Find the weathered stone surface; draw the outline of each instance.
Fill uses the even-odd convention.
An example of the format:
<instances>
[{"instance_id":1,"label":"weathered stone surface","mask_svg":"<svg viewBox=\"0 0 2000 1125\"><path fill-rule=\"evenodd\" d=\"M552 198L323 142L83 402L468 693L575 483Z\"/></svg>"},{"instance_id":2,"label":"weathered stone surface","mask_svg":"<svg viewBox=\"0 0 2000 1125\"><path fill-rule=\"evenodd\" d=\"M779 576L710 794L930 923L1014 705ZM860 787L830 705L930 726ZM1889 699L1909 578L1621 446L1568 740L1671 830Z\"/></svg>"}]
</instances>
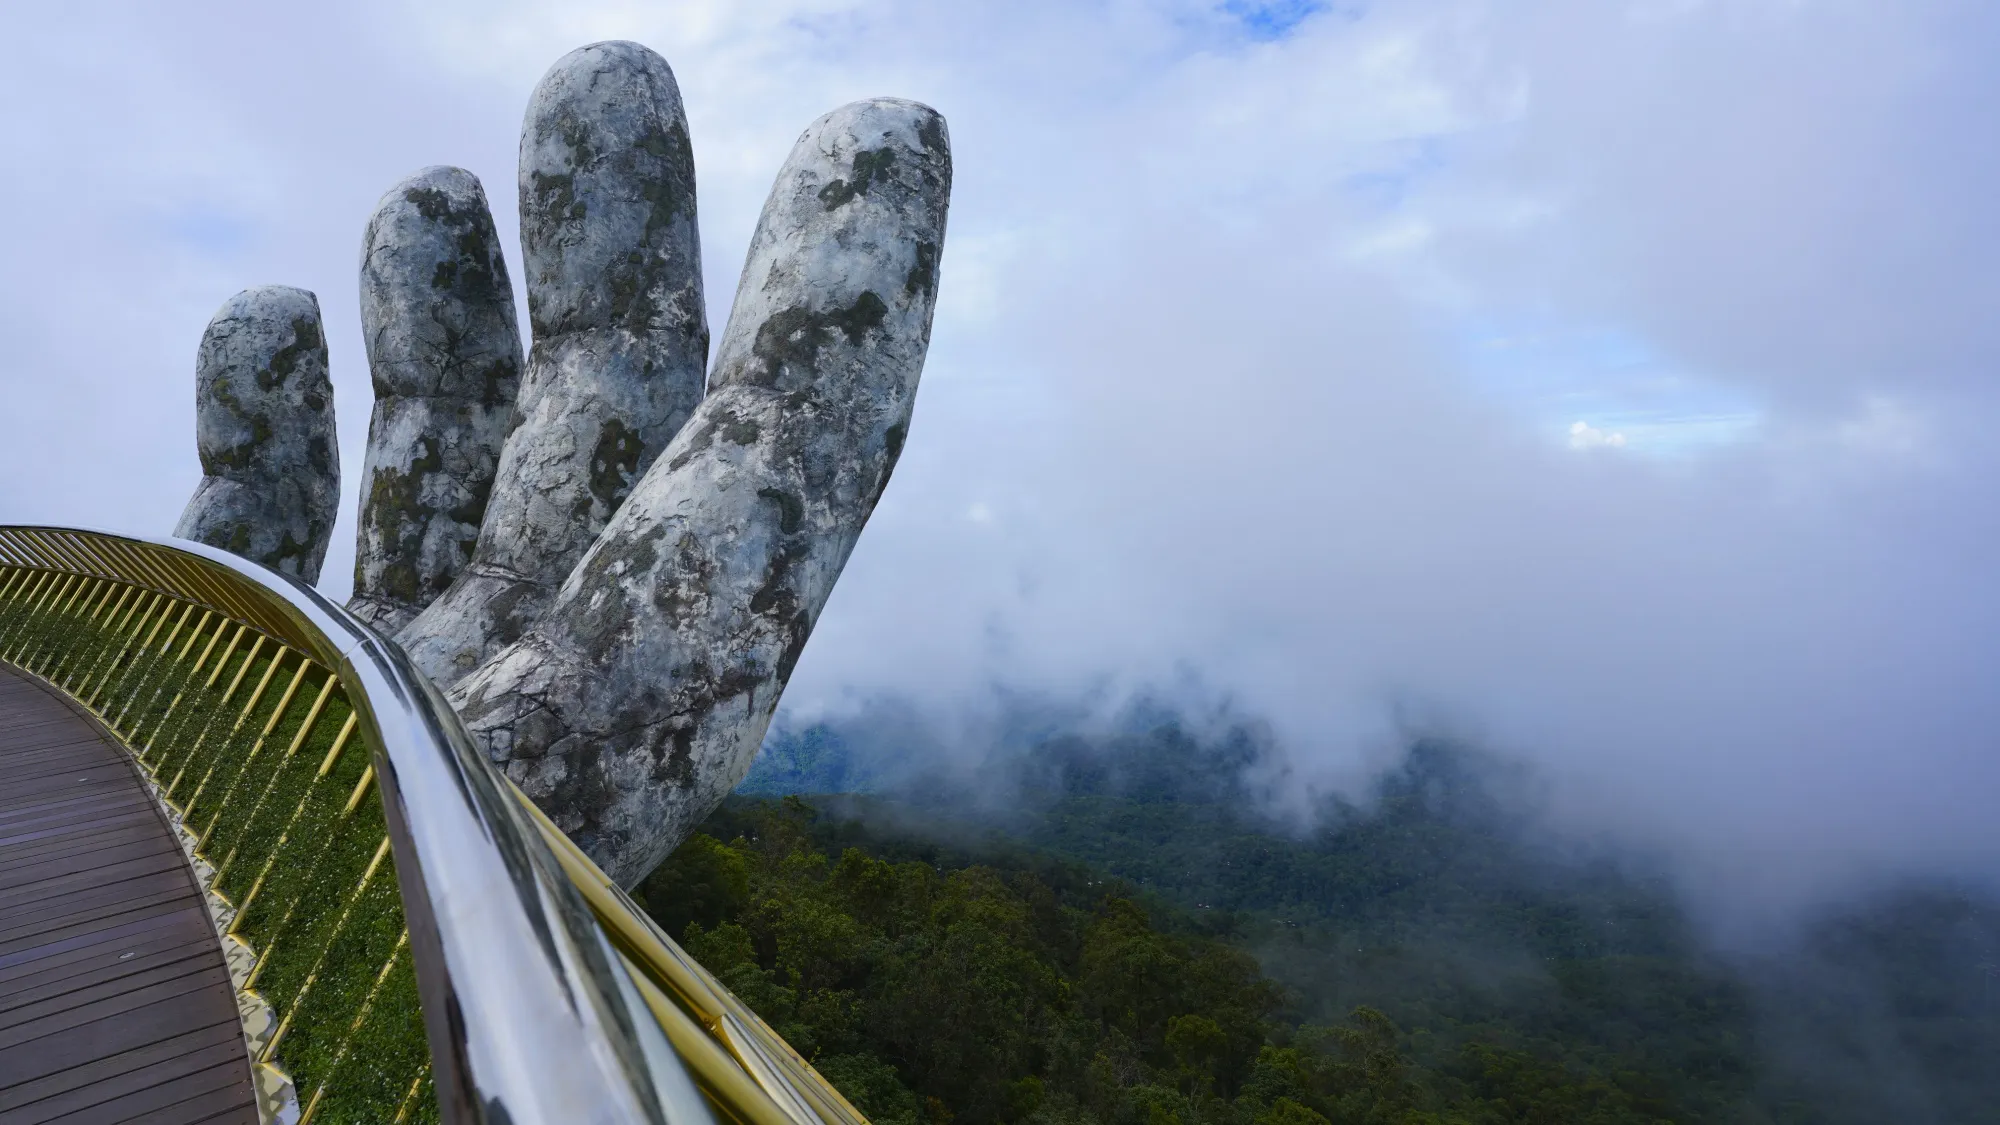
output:
<instances>
[{"instance_id":1,"label":"weathered stone surface","mask_svg":"<svg viewBox=\"0 0 2000 1125\"><path fill-rule=\"evenodd\" d=\"M310 291L286 286L261 286L242 291L227 301L207 325L198 350L196 377L196 430L198 451L205 475L175 527L175 536L203 542L316 584L335 519L339 490L338 455L327 349L317 299Z\"/></svg>"},{"instance_id":2,"label":"weathered stone surface","mask_svg":"<svg viewBox=\"0 0 2000 1125\"><path fill-rule=\"evenodd\" d=\"M637 43L611 42L580 48L557 62L533 95L524 125L519 172L523 246L533 343L518 403L519 424L506 442L474 558L452 587L398 636L418 665L441 684L449 684L524 632L702 397L708 342L700 274L693 159L679 91L664 59Z\"/></svg>"},{"instance_id":3,"label":"weathered stone surface","mask_svg":"<svg viewBox=\"0 0 2000 1125\"><path fill-rule=\"evenodd\" d=\"M512 289L483 187L472 173L449 166L419 170L386 193L365 228L361 265L360 312L375 396L362 482L351 610L384 633L394 634L447 589L472 555L486 511L504 441L511 424L524 363Z\"/></svg>"},{"instance_id":4,"label":"weathered stone surface","mask_svg":"<svg viewBox=\"0 0 2000 1125\"><path fill-rule=\"evenodd\" d=\"M760 217L707 398L568 578L541 621L448 693L476 740L609 874L630 886L670 851L744 776L808 635L901 452L928 342L949 191L950 159L943 118L922 104L887 99L854 103L817 120L795 146Z\"/></svg>"}]
</instances>

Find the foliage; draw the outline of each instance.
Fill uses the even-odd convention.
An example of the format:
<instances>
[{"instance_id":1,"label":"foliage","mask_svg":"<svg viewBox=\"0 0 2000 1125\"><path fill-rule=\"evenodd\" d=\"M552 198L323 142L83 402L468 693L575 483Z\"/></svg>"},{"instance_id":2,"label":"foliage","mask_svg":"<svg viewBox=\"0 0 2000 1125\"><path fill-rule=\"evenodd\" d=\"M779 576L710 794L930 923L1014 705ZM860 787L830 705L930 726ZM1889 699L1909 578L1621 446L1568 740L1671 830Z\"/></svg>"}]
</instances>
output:
<instances>
[{"instance_id":1,"label":"foliage","mask_svg":"<svg viewBox=\"0 0 2000 1125\"><path fill-rule=\"evenodd\" d=\"M1115 1125L1381 1125L1571 1121L1625 1125L1659 1120L1630 1082L1528 1051L1474 1043L1440 1069L1419 1064L1411 1041L1386 1014L1365 1006L1326 1026L1293 1024L1284 991L1240 947L1192 932L1163 928L1132 886L1072 865L1027 862L948 863L895 845L823 847L824 840L854 836L854 824L823 824L812 807L795 797L779 801L735 801L641 886L638 897L698 957L881 1125L1106 1122Z\"/></svg>"},{"instance_id":2,"label":"foliage","mask_svg":"<svg viewBox=\"0 0 2000 1125\"><path fill-rule=\"evenodd\" d=\"M746 792L864 777L869 795L814 796L822 815L802 822L813 847L949 872L979 866L1038 881L1062 906L1108 920L1121 899L1157 933L1224 944L1251 954L1285 998L1265 1023L1249 1073L1190 1109L1198 1090L1175 1076L1181 1065L1227 1069L1206 1024L1226 1025L1190 1004L1169 1017L1155 1053L1132 1070L1116 1052L1070 1043L1096 1077L1082 1089L1044 1069L1041 1117L1083 1116L1151 1123L1219 1112L1259 1125L1371 1120L1514 1122L1662 1121L1837 1125L1878 1121L2000 1124L2000 998L2000 904L1970 887L1901 885L1805 919L1797 934L1724 957L1703 945L1661 869L1631 856L1581 849L1538 828L1532 775L1459 746L1420 741L1360 803L1330 802L1291 820L1270 817L1297 789L1266 758L1252 726L1198 738L1157 709L1109 734L1067 734L1064 716L1026 713L1006 720L1013 735L983 762L921 743L904 714L788 734L758 767ZM751 822L772 807L738 800L709 826L721 838L756 834ZM1173 1009L1181 983L1161 973L1125 1004ZM1378 1063L1391 1058L1383 1027L1394 1027L1403 1093L1354 1037L1375 1035ZM909 761L949 762L958 773L916 777ZM1075 997L1081 960L1055 964ZM1336 1091L1357 1085L1377 1100L1364 1107ZM1104 1022L1106 999L1092 993L1084 1013ZM875 1061L905 1075L903 1060L878 1048Z\"/></svg>"}]
</instances>

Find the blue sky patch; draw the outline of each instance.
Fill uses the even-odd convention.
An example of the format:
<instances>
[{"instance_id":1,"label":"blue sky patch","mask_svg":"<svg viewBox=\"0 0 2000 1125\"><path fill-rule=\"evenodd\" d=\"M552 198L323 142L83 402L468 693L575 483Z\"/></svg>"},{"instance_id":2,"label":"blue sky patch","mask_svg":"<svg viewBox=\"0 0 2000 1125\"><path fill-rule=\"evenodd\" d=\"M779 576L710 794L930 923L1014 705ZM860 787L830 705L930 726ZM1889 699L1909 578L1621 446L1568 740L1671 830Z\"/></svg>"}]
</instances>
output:
<instances>
[{"instance_id":1,"label":"blue sky patch","mask_svg":"<svg viewBox=\"0 0 2000 1125\"><path fill-rule=\"evenodd\" d=\"M1475 322L1460 329L1461 357L1475 386L1555 440L1579 449L1607 447L1656 456L1689 456L1756 438L1762 414L1750 396L1717 380L1689 372L1633 332L1611 327L1580 328L1525 319Z\"/></svg>"},{"instance_id":2,"label":"blue sky patch","mask_svg":"<svg viewBox=\"0 0 2000 1125\"><path fill-rule=\"evenodd\" d=\"M1282 39L1309 17L1328 8L1326 0L1226 0L1219 10L1235 19L1254 38L1266 41Z\"/></svg>"}]
</instances>

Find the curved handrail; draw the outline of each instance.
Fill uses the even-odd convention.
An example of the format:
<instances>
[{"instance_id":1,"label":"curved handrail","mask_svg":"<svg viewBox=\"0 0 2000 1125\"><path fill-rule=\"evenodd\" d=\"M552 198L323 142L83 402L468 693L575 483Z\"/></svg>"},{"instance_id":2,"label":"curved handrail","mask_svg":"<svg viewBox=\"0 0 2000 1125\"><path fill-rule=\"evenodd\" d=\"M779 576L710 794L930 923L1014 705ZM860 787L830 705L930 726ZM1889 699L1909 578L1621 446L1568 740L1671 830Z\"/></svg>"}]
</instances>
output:
<instances>
[{"instance_id":1,"label":"curved handrail","mask_svg":"<svg viewBox=\"0 0 2000 1125\"><path fill-rule=\"evenodd\" d=\"M370 752L394 859L440 1115L447 1122L650 1122L709 1125L720 1116L761 1125L866 1125L861 1116L781 1040L673 944L524 798L470 740L449 704L398 648L307 584L203 544L73 528L0 526L0 570L68 575L63 591L87 581L117 583L189 604L183 620L199 609L255 630L336 674Z\"/></svg>"}]
</instances>

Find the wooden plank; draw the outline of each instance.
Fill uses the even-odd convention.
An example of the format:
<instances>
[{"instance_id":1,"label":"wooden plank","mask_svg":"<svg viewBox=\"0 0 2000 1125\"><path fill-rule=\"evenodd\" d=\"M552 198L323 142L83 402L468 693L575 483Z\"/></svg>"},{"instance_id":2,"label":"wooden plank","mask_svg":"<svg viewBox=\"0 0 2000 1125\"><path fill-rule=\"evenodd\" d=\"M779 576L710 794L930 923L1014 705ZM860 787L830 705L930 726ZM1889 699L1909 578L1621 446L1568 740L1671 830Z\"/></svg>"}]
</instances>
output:
<instances>
[{"instance_id":1,"label":"wooden plank","mask_svg":"<svg viewBox=\"0 0 2000 1125\"><path fill-rule=\"evenodd\" d=\"M116 862L118 857L109 854L127 849L132 856L154 852L178 852L178 845L171 841L162 841L146 822L135 822L126 827L94 836L53 839L36 848L25 848L9 854L0 864L0 888L10 888L27 884L37 878L36 870L43 865L71 859L86 863L93 855L103 862Z\"/></svg>"},{"instance_id":2,"label":"wooden plank","mask_svg":"<svg viewBox=\"0 0 2000 1125\"><path fill-rule=\"evenodd\" d=\"M106 771L123 766L117 759L96 754L100 747L93 743L58 744L24 751L15 765L13 780L17 787L10 789L10 793L26 793L36 791L38 787L22 784L30 781L64 778L81 770Z\"/></svg>"},{"instance_id":3,"label":"wooden plank","mask_svg":"<svg viewBox=\"0 0 2000 1125\"><path fill-rule=\"evenodd\" d=\"M257 1117L233 990L199 891L179 844L124 749L67 699L0 663L0 1125L145 1121L166 1125L254 1125Z\"/></svg>"},{"instance_id":4,"label":"wooden plank","mask_svg":"<svg viewBox=\"0 0 2000 1125\"><path fill-rule=\"evenodd\" d=\"M188 1018L192 996L198 1000L202 993L192 992L169 996L116 1015L71 1026L26 1043L7 1052L9 1086L0 1088L0 1094L16 1084L75 1065L81 1059L107 1057L171 1037L185 1036L205 1028ZM234 1024L237 1018L232 1006L227 1023ZM244 1064L248 1068L247 1049Z\"/></svg>"},{"instance_id":5,"label":"wooden plank","mask_svg":"<svg viewBox=\"0 0 2000 1125\"><path fill-rule=\"evenodd\" d=\"M21 811L0 824L0 838L7 838L53 826L101 822L104 818L119 816L131 810L148 810L154 805L146 795L128 793L95 793L87 800L75 800L44 802L34 811ZM70 784L75 788L84 788L78 783L88 780L80 778Z\"/></svg>"},{"instance_id":6,"label":"wooden plank","mask_svg":"<svg viewBox=\"0 0 2000 1125\"><path fill-rule=\"evenodd\" d=\"M105 793L125 793L120 780L105 769L94 769L88 777L81 777L71 784L76 786L76 797L62 797L48 793L19 793L4 805L0 805L0 821L9 821L40 809L52 809L84 801L92 801Z\"/></svg>"},{"instance_id":7,"label":"wooden plank","mask_svg":"<svg viewBox=\"0 0 2000 1125\"><path fill-rule=\"evenodd\" d=\"M52 735L35 743L8 738L10 758L18 764L17 768L24 777L30 772L43 772L48 766L58 763L79 763L97 767L123 761L119 753L103 746L95 737L84 738L72 729L65 729L60 736Z\"/></svg>"},{"instance_id":8,"label":"wooden plank","mask_svg":"<svg viewBox=\"0 0 2000 1125\"><path fill-rule=\"evenodd\" d=\"M239 1052L239 1057L198 1069L184 1066L179 1074L137 1091L128 1092L98 1105L45 1119L35 1125L116 1125L127 1122L145 1122L149 1125L166 1125L174 1121L196 1120L233 1100L250 1101L250 1081L246 1065Z\"/></svg>"},{"instance_id":9,"label":"wooden plank","mask_svg":"<svg viewBox=\"0 0 2000 1125\"><path fill-rule=\"evenodd\" d=\"M50 941L42 945L0 956L0 974L23 965L30 965L87 947L124 940L138 940L191 916L207 925L205 907L193 906L156 917L144 917Z\"/></svg>"},{"instance_id":10,"label":"wooden plank","mask_svg":"<svg viewBox=\"0 0 2000 1125\"><path fill-rule=\"evenodd\" d=\"M0 1035L10 1034L23 1027L29 1035L50 1024L47 1020L72 1013L119 1009L147 996L177 992L215 982L214 964L197 949L178 959L122 976L110 976L92 983L67 982L50 995L9 996L7 1009L0 1013Z\"/></svg>"},{"instance_id":11,"label":"wooden plank","mask_svg":"<svg viewBox=\"0 0 2000 1125\"><path fill-rule=\"evenodd\" d=\"M47 868L39 877L7 888L0 888L0 913L15 905L44 900L79 889L110 886L112 880L124 881L165 872L177 872L185 868L181 854L157 848L148 842L133 854L108 862L95 853L81 857L70 857L41 865Z\"/></svg>"},{"instance_id":12,"label":"wooden plank","mask_svg":"<svg viewBox=\"0 0 2000 1125\"><path fill-rule=\"evenodd\" d=\"M167 871L141 875L130 879L117 875L96 886L70 889L62 893L32 897L28 912L45 911L48 916L83 921L129 915L140 909L161 905L171 905L184 900L186 883L183 871ZM0 948L6 948L15 942L38 935L53 927L45 920L38 920L0 928Z\"/></svg>"},{"instance_id":13,"label":"wooden plank","mask_svg":"<svg viewBox=\"0 0 2000 1125\"><path fill-rule=\"evenodd\" d=\"M6 836L0 836L0 862L5 862L4 849L11 846L52 839L59 839L95 831L102 828L152 816L157 819L157 812L143 804L136 804L127 809L107 811L104 815L78 818L59 824L31 828Z\"/></svg>"},{"instance_id":14,"label":"wooden plank","mask_svg":"<svg viewBox=\"0 0 2000 1125\"><path fill-rule=\"evenodd\" d=\"M122 942L75 951L66 956L35 963L38 971L13 978L8 983L16 1002L26 1003L38 997L132 971L137 971L187 955L202 953L208 948L203 935L162 931L160 935L136 942Z\"/></svg>"},{"instance_id":15,"label":"wooden plank","mask_svg":"<svg viewBox=\"0 0 2000 1125\"><path fill-rule=\"evenodd\" d=\"M72 721L76 716L55 716L50 724L36 726L26 731L4 732L0 736L5 738L11 754L18 754L24 759L66 754L82 760L112 760L120 756L121 752L103 745L96 731L78 729Z\"/></svg>"},{"instance_id":16,"label":"wooden plank","mask_svg":"<svg viewBox=\"0 0 2000 1125\"><path fill-rule=\"evenodd\" d=\"M227 1023L182 1037L163 1040L64 1070L0 1093L0 1112L9 1113L9 1121L27 1125L98 1104L134 1090L147 1088L187 1067L189 1056L197 1054L212 1064L244 1051L238 1030Z\"/></svg>"},{"instance_id":17,"label":"wooden plank","mask_svg":"<svg viewBox=\"0 0 2000 1125\"><path fill-rule=\"evenodd\" d=\"M118 760L118 754L102 746L95 734L87 735L66 727L60 736L38 741L46 744L36 744L25 739L8 739L10 760L23 769L31 765L62 760L80 761L84 760L110 762Z\"/></svg>"}]
</instances>

